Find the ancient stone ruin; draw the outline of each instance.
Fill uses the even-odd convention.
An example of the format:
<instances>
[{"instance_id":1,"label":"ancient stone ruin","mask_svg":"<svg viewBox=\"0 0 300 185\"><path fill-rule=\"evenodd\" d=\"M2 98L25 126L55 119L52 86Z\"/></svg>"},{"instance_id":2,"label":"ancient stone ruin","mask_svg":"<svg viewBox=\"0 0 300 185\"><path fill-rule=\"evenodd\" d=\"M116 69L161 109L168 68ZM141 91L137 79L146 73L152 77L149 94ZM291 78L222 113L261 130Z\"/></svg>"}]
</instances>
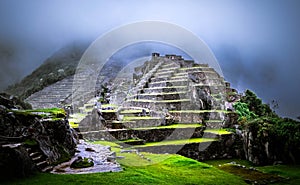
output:
<instances>
[{"instance_id":1,"label":"ancient stone ruin","mask_svg":"<svg viewBox=\"0 0 300 185\"><path fill-rule=\"evenodd\" d=\"M157 53L153 53L151 60L145 62L143 66L136 67L132 79L128 79L126 83L115 83L117 88L112 87L109 93L110 99L110 103L101 101L105 97L97 97L84 105L82 110L87 110L87 116L79 122L79 129L83 138L90 140L102 140L121 141L125 147L131 147L143 151L158 153L178 153L199 160L217 158L232 157L238 155L239 151L235 150L233 144L235 139L233 135L223 129L233 126L236 122L237 114L232 111L231 102L239 98L236 91L230 87L230 84L213 69L206 64L198 64L190 60L184 60L181 56L171 55L161 56Z\"/></svg>"},{"instance_id":2,"label":"ancient stone ruin","mask_svg":"<svg viewBox=\"0 0 300 185\"><path fill-rule=\"evenodd\" d=\"M115 153L111 152L109 148L102 146L89 144L82 141L79 142L77 132L71 129L64 110L57 108L31 110L29 105L12 96L5 94L0 94L0 178L5 177L22 177L31 175L34 171L60 173L87 173L105 171L121 171L120 165L115 162ZM82 161L91 160L91 167L82 169L80 158ZM71 168L76 164L77 168Z\"/></svg>"}]
</instances>

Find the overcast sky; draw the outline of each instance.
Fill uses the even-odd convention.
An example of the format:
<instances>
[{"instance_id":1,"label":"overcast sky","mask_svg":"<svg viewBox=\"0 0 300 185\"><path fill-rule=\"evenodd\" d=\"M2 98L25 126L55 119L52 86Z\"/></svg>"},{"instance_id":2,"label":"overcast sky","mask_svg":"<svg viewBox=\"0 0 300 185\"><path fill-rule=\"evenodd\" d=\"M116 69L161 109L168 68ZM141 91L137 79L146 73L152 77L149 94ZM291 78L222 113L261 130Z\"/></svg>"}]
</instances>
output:
<instances>
[{"instance_id":1,"label":"overcast sky","mask_svg":"<svg viewBox=\"0 0 300 185\"><path fill-rule=\"evenodd\" d=\"M277 100L279 104L277 112L284 116L295 117L300 115L300 79L299 75L300 65L300 1L296 0L196 0L169 1L165 0L156 1L126 0L119 1L113 0L103 1L99 0L0 0L0 59L1 64L0 75L1 79L0 88L4 88L9 84L18 81L38 67L44 60L66 44L75 40L93 40L116 27L134 22L148 20L157 20L176 24L192 32L207 43L215 55L223 71L225 77L232 85L240 91L250 89L256 92L266 103Z\"/></svg>"}]
</instances>

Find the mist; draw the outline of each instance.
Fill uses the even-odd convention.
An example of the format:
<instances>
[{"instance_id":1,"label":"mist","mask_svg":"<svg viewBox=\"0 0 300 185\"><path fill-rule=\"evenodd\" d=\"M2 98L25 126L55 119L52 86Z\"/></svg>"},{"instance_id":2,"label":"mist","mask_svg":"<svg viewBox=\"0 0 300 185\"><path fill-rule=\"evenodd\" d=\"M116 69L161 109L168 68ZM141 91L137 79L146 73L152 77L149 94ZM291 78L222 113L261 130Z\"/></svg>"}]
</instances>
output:
<instances>
[{"instance_id":1,"label":"mist","mask_svg":"<svg viewBox=\"0 0 300 185\"><path fill-rule=\"evenodd\" d=\"M43 1L35 0L20 1L16 0L0 0L0 60L1 64L0 75L1 79L0 90L4 89L9 85L19 81L39 66L45 60L58 50L71 42L84 40L91 42L100 36L119 26L139 21L150 20L164 21L178 25L192 32L208 44L215 55L222 69L225 79L241 92L247 89L251 89L266 103L276 100L279 104L279 109L275 111L283 116L295 118L300 115L300 101L298 97L300 89L298 70L300 69L300 39L299 35L300 29L300 10L300 1L294 0L253 0L249 1L229 0L225 1L219 0L187 0L183 1L175 0L160 1L156 0L147 0L143 1L133 0L118 1L114 0L92 0L88 1L72 0L61 1L57 0L47 0ZM133 60L137 57L147 56L153 47L140 46L141 55L131 54L129 49L126 56ZM166 48L160 50L169 53ZM137 48L133 51L137 54Z\"/></svg>"}]
</instances>

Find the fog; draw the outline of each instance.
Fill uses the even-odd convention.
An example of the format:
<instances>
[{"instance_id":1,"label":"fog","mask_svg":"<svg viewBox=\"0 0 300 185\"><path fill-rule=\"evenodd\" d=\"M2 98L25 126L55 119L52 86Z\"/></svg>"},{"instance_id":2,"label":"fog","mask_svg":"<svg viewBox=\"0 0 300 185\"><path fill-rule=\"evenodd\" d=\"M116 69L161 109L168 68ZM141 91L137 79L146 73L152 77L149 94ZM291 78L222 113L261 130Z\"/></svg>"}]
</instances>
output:
<instances>
[{"instance_id":1,"label":"fog","mask_svg":"<svg viewBox=\"0 0 300 185\"><path fill-rule=\"evenodd\" d=\"M294 118L300 115L300 100L298 96L300 92L300 87L298 71L300 67L300 35L300 10L300 1L294 0L251 0L247 1L231 0L186 0L182 1L170 0L159 1L153 0L140 1L136 0L126 0L122 1L110 0L103 1L99 0L84 1L80 0L67 0L63 1L55 0L47 0L43 1L35 0L0 0L0 60L1 64L0 75L1 79L0 90L4 89L9 85L19 81L25 76L29 74L56 51L73 41L87 40L91 42L103 34L117 27L139 21L152 20L164 21L178 25L192 32L207 43L215 55L221 67L226 80L241 92L247 89L253 90L266 104L276 99L279 104L279 109L275 111L283 116ZM153 47L141 47L142 57L152 51Z\"/></svg>"}]
</instances>

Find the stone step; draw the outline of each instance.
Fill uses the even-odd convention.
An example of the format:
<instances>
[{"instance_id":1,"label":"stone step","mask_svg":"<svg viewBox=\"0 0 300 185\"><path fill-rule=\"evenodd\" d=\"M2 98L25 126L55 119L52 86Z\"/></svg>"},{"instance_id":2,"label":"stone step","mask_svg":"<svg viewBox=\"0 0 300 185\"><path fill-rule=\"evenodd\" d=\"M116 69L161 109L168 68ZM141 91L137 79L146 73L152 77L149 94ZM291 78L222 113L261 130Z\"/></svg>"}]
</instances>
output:
<instances>
[{"instance_id":1,"label":"stone step","mask_svg":"<svg viewBox=\"0 0 300 185\"><path fill-rule=\"evenodd\" d=\"M161 87L145 88L143 89L144 93L161 93L166 92L164 93L173 92L178 92L187 91L188 87L187 89L187 86L172 86L168 87Z\"/></svg>"},{"instance_id":2,"label":"stone step","mask_svg":"<svg viewBox=\"0 0 300 185\"><path fill-rule=\"evenodd\" d=\"M34 161L38 161L42 159L43 157L43 155L40 155L36 157L32 157L33 162Z\"/></svg>"},{"instance_id":3,"label":"stone step","mask_svg":"<svg viewBox=\"0 0 300 185\"><path fill-rule=\"evenodd\" d=\"M31 157L35 157L40 155L42 153L38 152L32 152L34 153L30 153L29 156ZM29 147L28 149L30 149Z\"/></svg>"},{"instance_id":4,"label":"stone step","mask_svg":"<svg viewBox=\"0 0 300 185\"><path fill-rule=\"evenodd\" d=\"M135 106L139 107L148 108L152 110L160 110L164 109L173 110L177 110L188 109L191 105L191 100L189 99L162 100L152 100L142 99L138 99L136 100L128 100L123 104L126 106Z\"/></svg>"},{"instance_id":5,"label":"stone step","mask_svg":"<svg viewBox=\"0 0 300 185\"><path fill-rule=\"evenodd\" d=\"M137 117L139 116L135 116L131 117L124 117L122 121L123 128L127 128L128 129L133 128L137 128L154 127L164 125L165 125L165 119L158 117L143 116Z\"/></svg>"},{"instance_id":6,"label":"stone step","mask_svg":"<svg viewBox=\"0 0 300 185\"><path fill-rule=\"evenodd\" d=\"M188 76L189 74L194 76L198 76L200 79L207 78L218 78L220 77L216 72L212 71L196 71L192 72L182 72L174 73L175 78L177 75L177 77L180 76Z\"/></svg>"},{"instance_id":7,"label":"stone step","mask_svg":"<svg viewBox=\"0 0 300 185\"><path fill-rule=\"evenodd\" d=\"M176 71L176 70L181 68L177 67L167 67L169 66L165 67L162 66L162 67L157 70L158 73L162 72L171 71Z\"/></svg>"},{"instance_id":8,"label":"stone step","mask_svg":"<svg viewBox=\"0 0 300 185\"><path fill-rule=\"evenodd\" d=\"M124 108L118 113L121 115L129 117L136 116L149 116L150 114L150 110L148 109L143 108L133 109L125 108L124 110Z\"/></svg>"},{"instance_id":9,"label":"stone step","mask_svg":"<svg viewBox=\"0 0 300 185\"><path fill-rule=\"evenodd\" d=\"M158 87L176 86L187 86L189 85L189 81L186 77L186 79L175 80L171 80L159 81L149 83L149 88Z\"/></svg>"},{"instance_id":10,"label":"stone step","mask_svg":"<svg viewBox=\"0 0 300 185\"><path fill-rule=\"evenodd\" d=\"M166 75L162 76L150 78L152 79L149 81L154 82L159 82L169 80L171 77L169 75Z\"/></svg>"},{"instance_id":11,"label":"stone step","mask_svg":"<svg viewBox=\"0 0 300 185\"><path fill-rule=\"evenodd\" d=\"M173 110L169 111L169 112L177 122L194 123L201 123L205 124L209 128L220 128L225 125L224 124L225 120L228 121L236 119L235 114L234 112L222 110L181 110L175 111L177 110L171 111Z\"/></svg>"},{"instance_id":12,"label":"stone step","mask_svg":"<svg viewBox=\"0 0 300 185\"><path fill-rule=\"evenodd\" d=\"M44 172L49 172L53 170L53 166L47 166L40 171Z\"/></svg>"},{"instance_id":13,"label":"stone step","mask_svg":"<svg viewBox=\"0 0 300 185\"><path fill-rule=\"evenodd\" d=\"M209 67L203 67L199 66L197 67L183 68L178 69L178 72L194 72L209 71L214 71L214 69Z\"/></svg>"},{"instance_id":14,"label":"stone step","mask_svg":"<svg viewBox=\"0 0 300 185\"><path fill-rule=\"evenodd\" d=\"M206 91L208 91L205 93L212 94L225 94L226 90L226 87L224 85L212 84L207 85L205 84L196 84L192 86L197 89L199 92L199 90Z\"/></svg>"},{"instance_id":15,"label":"stone step","mask_svg":"<svg viewBox=\"0 0 300 185\"><path fill-rule=\"evenodd\" d=\"M87 139L98 140L102 139L105 140L125 140L134 138L138 138L146 141L147 142L154 142L161 141L167 139L182 139L198 137L202 137L205 128L201 125L197 124L177 124L173 125L154 127L134 128L126 129L112 129L95 131L87 132L82 132L83 138Z\"/></svg>"},{"instance_id":16,"label":"stone step","mask_svg":"<svg viewBox=\"0 0 300 185\"><path fill-rule=\"evenodd\" d=\"M48 166L48 162L44 160L45 161L43 161L36 163L36 165L39 169L43 169L44 167Z\"/></svg>"},{"instance_id":17,"label":"stone step","mask_svg":"<svg viewBox=\"0 0 300 185\"><path fill-rule=\"evenodd\" d=\"M129 97L128 96L129 100L135 99L139 99L156 100L169 100L182 99L186 99L190 96L187 91L180 91L182 92L177 92L159 93L146 93L133 95Z\"/></svg>"},{"instance_id":18,"label":"stone step","mask_svg":"<svg viewBox=\"0 0 300 185\"><path fill-rule=\"evenodd\" d=\"M169 77L173 76L174 73L157 73L153 75L152 78L171 78Z\"/></svg>"},{"instance_id":19,"label":"stone step","mask_svg":"<svg viewBox=\"0 0 300 185\"><path fill-rule=\"evenodd\" d=\"M208 147L213 143L218 141L217 139L211 138L186 138L188 139L172 140L164 140L160 142L150 142L146 143L143 145L137 145L132 148L134 148L141 152L160 153L162 154L167 153L175 154L176 153L181 154L181 151L188 151L193 152L201 150L205 150Z\"/></svg>"},{"instance_id":20,"label":"stone step","mask_svg":"<svg viewBox=\"0 0 300 185\"><path fill-rule=\"evenodd\" d=\"M179 65L175 63L167 63L162 65L161 64L160 68L168 68L179 67Z\"/></svg>"}]
</instances>

